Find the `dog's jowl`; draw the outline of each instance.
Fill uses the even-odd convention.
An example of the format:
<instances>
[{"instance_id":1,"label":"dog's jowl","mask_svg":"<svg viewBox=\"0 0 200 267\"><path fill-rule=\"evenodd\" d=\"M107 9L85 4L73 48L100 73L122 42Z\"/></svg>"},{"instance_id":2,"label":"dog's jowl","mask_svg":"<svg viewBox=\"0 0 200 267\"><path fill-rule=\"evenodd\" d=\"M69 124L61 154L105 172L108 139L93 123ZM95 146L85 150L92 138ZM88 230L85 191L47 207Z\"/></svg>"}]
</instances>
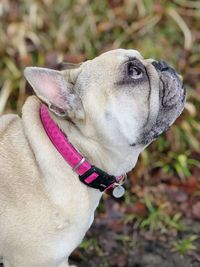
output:
<instances>
[{"instance_id":1,"label":"dog's jowl","mask_svg":"<svg viewBox=\"0 0 200 267\"><path fill-rule=\"evenodd\" d=\"M67 63L65 70L59 71L36 67L27 67L24 72L27 80L34 89L36 96L29 97L24 104L22 112L22 118L16 115L3 115L0 120L0 255L5 267L68 267L68 256L80 243L93 220L93 215L103 192L112 192L116 196L120 196L125 192L121 186L125 174L134 167L141 151L172 124L181 113L184 107L185 97L185 91L176 71L165 62L145 59L135 50L127 50L119 49L105 53L94 59L69 68Z\"/></svg>"}]
</instances>

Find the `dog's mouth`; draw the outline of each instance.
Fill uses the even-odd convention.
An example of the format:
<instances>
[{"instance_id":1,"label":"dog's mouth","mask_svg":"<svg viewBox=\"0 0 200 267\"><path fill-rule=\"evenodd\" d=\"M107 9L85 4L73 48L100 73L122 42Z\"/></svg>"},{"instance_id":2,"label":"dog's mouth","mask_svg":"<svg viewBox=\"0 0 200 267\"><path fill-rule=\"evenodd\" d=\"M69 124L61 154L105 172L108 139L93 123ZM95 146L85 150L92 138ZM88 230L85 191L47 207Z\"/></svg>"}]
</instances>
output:
<instances>
[{"instance_id":1,"label":"dog's mouth","mask_svg":"<svg viewBox=\"0 0 200 267\"><path fill-rule=\"evenodd\" d=\"M155 68L158 73L159 77L159 110L157 116L153 125L147 127L140 138L140 144L147 145L155 139L161 134L168 130L168 129L173 123L179 115L180 115L184 108L185 100L186 96L186 92L182 82L179 76L176 71L165 62L163 61L155 61L151 63Z\"/></svg>"}]
</instances>

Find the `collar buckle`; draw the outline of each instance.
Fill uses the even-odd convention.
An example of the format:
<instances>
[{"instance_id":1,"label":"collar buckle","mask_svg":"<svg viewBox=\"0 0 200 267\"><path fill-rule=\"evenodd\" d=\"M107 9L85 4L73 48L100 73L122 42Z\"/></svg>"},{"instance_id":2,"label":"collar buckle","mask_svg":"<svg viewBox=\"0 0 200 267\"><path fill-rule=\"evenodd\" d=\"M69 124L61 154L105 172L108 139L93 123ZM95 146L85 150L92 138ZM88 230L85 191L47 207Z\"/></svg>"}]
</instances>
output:
<instances>
[{"instance_id":1,"label":"collar buckle","mask_svg":"<svg viewBox=\"0 0 200 267\"><path fill-rule=\"evenodd\" d=\"M95 166L91 166L91 168L83 174L81 175L79 175L79 179L85 184L96 189L98 189L102 192L104 191L112 185L116 183L116 177L108 174Z\"/></svg>"}]
</instances>

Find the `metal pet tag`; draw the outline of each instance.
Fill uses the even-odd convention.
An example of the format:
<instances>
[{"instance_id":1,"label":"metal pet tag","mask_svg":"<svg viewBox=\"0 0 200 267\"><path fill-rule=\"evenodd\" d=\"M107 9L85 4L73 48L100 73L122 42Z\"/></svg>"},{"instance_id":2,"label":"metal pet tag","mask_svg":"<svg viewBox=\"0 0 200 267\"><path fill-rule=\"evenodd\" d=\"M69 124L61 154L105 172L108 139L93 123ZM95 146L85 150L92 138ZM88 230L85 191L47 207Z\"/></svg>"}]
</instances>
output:
<instances>
[{"instance_id":1,"label":"metal pet tag","mask_svg":"<svg viewBox=\"0 0 200 267\"><path fill-rule=\"evenodd\" d=\"M116 186L113 190L112 193L112 194L115 198L119 198L123 196L125 192L124 186L123 188L121 185Z\"/></svg>"}]
</instances>

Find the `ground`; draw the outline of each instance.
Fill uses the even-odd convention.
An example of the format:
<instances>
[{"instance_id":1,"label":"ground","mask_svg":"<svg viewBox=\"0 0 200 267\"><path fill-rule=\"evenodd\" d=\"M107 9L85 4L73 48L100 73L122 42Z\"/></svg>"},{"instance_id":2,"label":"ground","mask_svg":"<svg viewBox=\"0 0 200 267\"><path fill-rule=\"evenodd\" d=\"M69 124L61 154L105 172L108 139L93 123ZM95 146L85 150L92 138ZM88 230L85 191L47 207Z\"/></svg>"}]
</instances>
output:
<instances>
[{"instance_id":1,"label":"ground","mask_svg":"<svg viewBox=\"0 0 200 267\"><path fill-rule=\"evenodd\" d=\"M71 259L80 266L105 267L111 266L122 267L181 267L200 267L200 202L199 185L200 181L199 172L199 168L193 168L193 174L190 179L180 180L180 178L167 174L162 173L160 169L151 170L151 179L145 180L142 176L139 180L134 175L138 170L139 166L129 174L126 186L127 190L125 196L121 199L116 200L110 196L104 196L96 215L94 223L80 247L72 255Z\"/></svg>"}]
</instances>

